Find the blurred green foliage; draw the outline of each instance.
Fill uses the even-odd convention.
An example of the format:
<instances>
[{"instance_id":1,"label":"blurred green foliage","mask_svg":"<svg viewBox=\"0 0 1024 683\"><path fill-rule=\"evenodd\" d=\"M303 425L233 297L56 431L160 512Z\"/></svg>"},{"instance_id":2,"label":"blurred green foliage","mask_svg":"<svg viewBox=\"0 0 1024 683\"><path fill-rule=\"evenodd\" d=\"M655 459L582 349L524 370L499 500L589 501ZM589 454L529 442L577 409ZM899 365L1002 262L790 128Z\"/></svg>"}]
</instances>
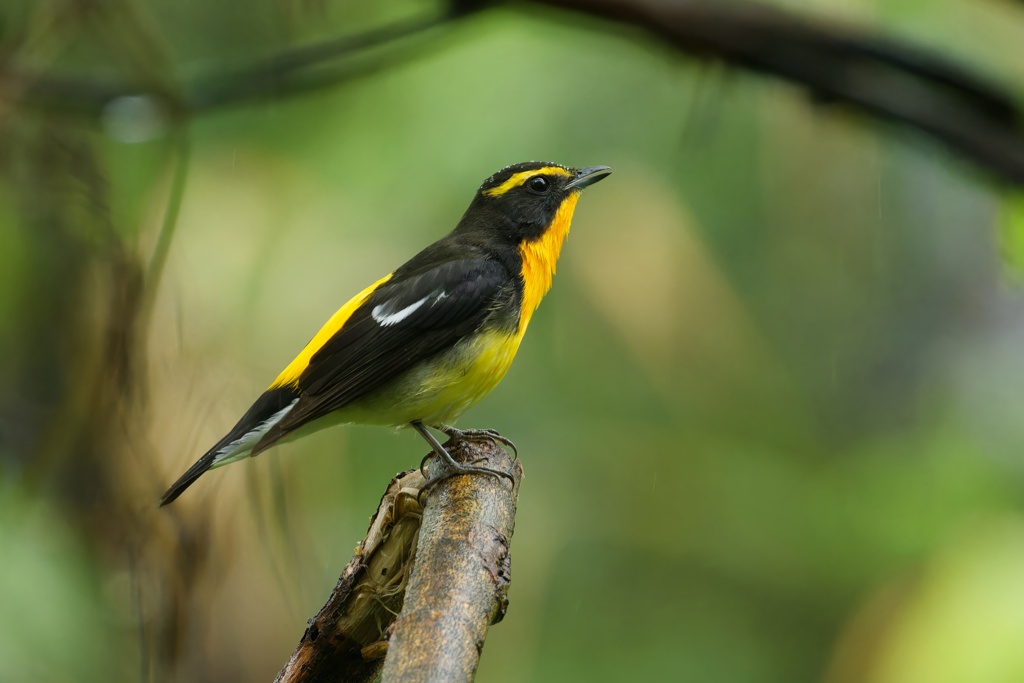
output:
<instances>
[{"instance_id":1,"label":"blurred green foliage","mask_svg":"<svg viewBox=\"0 0 1024 683\"><path fill-rule=\"evenodd\" d=\"M812 107L791 87L681 59L661 46L562 17L501 8L466 21L408 62L305 96L210 113L179 129L171 119L149 121L147 139L129 143L116 116L85 125L58 112L4 109L0 222L0 565L0 681L269 680L284 662L350 556L391 474L418 464L424 448L415 435L358 427L334 429L206 476L170 509L155 510L158 493L229 426L339 304L453 226L481 180L502 165L529 159L612 166L616 172L582 199L552 292L538 313L512 371L491 397L463 418L462 426L495 427L518 443L526 471L515 538L510 612L487 640L479 681L669 680L740 683L1008 683L1024 679L1024 519L1023 295L1003 278L1002 251L1021 262L1021 209L975 173L921 140ZM329 3L282 0L245 4L5 2L3 39L17 63L60 73L122 77L175 86L173 76L244 63L286 47L357 31L425 8L420 2ZM991 73L1021 79L1023 14L1010 3L891 1L815 4L818 8L928 43ZM159 287L147 269L162 224L182 138L189 147L183 199Z\"/></svg>"}]
</instances>

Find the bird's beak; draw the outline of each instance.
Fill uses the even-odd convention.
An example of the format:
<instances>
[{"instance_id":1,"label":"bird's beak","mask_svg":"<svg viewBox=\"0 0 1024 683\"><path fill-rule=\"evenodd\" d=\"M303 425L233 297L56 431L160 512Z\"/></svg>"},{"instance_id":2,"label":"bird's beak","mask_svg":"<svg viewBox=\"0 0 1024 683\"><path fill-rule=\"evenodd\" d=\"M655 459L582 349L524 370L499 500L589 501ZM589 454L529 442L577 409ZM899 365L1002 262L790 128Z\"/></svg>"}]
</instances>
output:
<instances>
[{"instance_id":1,"label":"bird's beak","mask_svg":"<svg viewBox=\"0 0 1024 683\"><path fill-rule=\"evenodd\" d=\"M611 168L607 166L595 166L576 170L574 179L567 184L566 189L579 191L588 186L599 181L607 176L611 173Z\"/></svg>"}]
</instances>

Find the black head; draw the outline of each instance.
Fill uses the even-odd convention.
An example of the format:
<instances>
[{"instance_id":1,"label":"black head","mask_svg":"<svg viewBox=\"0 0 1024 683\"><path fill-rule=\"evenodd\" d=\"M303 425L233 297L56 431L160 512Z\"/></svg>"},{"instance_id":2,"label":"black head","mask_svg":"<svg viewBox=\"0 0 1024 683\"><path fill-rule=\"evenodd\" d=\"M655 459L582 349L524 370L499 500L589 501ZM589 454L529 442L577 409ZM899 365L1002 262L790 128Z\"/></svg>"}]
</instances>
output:
<instances>
[{"instance_id":1,"label":"black head","mask_svg":"<svg viewBox=\"0 0 1024 683\"><path fill-rule=\"evenodd\" d=\"M512 244L539 239L553 223L563 205L568 199L574 204L583 188L607 176L612 170L605 166L576 169L549 162L524 162L503 168L484 181L459 225L460 229L477 231L484 228Z\"/></svg>"}]
</instances>

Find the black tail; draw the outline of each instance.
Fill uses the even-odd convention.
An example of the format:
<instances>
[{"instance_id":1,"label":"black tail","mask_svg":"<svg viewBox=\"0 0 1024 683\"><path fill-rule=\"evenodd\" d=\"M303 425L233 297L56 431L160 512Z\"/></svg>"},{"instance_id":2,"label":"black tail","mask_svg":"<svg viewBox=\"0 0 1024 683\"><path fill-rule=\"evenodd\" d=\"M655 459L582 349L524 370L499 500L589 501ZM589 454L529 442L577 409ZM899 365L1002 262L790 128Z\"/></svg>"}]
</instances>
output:
<instances>
[{"instance_id":1,"label":"black tail","mask_svg":"<svg viewBox=\"0 0 1024 683\"><path fill-rule=\"evenodd\" d=\"M228 434L227 434L183 474L161 497L159 505L164 506L172 502L203 474L213 466L217 455L225 446L240 439L290 405L299 397L295 388L285 386L270 389L262 394Z\"/></svg>"},{"instance_id":2,"label":"black tail","mask_svg":"<svg viewBox=\"0 0 1024 683\"><path fill-rule=\"evenodd\" d=\"M216 447L204 455L194 464L161 496L159 506L161 507L169 504L173 501L212 466L216 453Z\"/></svg>"}]
</instances>

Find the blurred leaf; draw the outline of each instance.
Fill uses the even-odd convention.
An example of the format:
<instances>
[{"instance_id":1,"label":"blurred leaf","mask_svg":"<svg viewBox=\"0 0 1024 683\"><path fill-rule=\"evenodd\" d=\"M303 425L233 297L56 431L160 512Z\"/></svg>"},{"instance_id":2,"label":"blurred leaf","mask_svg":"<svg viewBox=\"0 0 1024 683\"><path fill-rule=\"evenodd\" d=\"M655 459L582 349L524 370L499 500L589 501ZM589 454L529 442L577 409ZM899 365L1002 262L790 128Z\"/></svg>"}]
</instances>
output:
<instances>
[{"instance_id":1,"label":"blurred leaf","mask_svg":"<svg viewBox=\"0 0 1024 683\"><path fill-rule=\"evenodd\" d=\"M1008 193L1002 198L999 222L1000 243L1006 274L1010 280L1015 282L1019 285L1024 283L1024 193L1016 192Z\"/></svg>"}]
</instances>

